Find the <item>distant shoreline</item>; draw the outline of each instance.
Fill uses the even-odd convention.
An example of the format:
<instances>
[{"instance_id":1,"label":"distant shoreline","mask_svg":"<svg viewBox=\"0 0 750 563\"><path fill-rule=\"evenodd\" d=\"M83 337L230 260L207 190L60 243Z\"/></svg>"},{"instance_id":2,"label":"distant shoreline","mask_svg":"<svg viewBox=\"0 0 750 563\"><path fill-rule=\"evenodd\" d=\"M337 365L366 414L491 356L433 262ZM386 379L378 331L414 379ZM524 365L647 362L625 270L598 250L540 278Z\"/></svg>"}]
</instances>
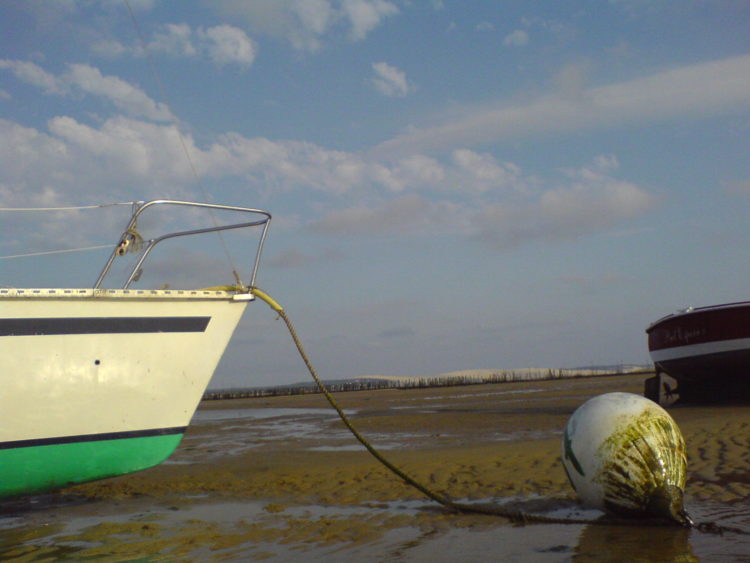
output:
<instances>
[{"instance_id":1,"label":"distant shoreline","mask_svg":"<svg viewBox=\"0 0 750 563\"><path fill-rule=\"evenodd\" d=\"M605 377L629 375L638 376L654 374L653 368L645 366L619 366L608 368L581 368L563 369L529 368L513 370L465 370L429 376L419 376L403 377L378 375L364 376L342 380L331 380L324 382L330 393L394 389L398 390L509 383L592 377ZM315 383L311 381L307 383L266 387L209 390L204 393L202 400L206 401L315 394L322 393Z\"/></svg>"}]
</instances>

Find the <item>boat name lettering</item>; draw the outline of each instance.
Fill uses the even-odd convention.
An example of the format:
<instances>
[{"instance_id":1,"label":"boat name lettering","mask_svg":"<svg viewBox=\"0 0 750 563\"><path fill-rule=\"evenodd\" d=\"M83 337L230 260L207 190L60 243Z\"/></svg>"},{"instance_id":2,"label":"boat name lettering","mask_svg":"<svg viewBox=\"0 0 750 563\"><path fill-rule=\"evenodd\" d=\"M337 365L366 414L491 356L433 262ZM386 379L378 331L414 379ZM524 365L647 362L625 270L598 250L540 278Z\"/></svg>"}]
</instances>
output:
<instances>
[{"instance_id":1,"label":"boat name lettering","mask_svg":"<svg viewBox=\"0 0 750 563\"><path fill-rule=\"evenodd\" d=\"M706 336L708 332L707 327L696 327L692 328L677 327L677 328L664 331L664 342L667 344L686 344L690 342Z\"/></svg>"}]
</instances>

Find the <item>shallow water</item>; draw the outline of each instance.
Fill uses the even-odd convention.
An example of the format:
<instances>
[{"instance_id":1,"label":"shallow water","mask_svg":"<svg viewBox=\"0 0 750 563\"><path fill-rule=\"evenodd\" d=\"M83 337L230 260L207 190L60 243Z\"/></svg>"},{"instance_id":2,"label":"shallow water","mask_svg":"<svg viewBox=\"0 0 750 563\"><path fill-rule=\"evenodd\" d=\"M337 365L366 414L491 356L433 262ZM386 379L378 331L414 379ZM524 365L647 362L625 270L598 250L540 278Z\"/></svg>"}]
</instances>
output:
<instances>
[{"instance_id":1,"label":"shallow water","mask_svg":"<svg viewBox=\"0 0 750 563\"><path fill-rule=\"evenodd\" d=\"M169 486L197 466L236 471L248 454L262 459L280 451L320 452L344 456L349 450L361 449L330 409L258 405L256 401L203 405L192 421L192 427L176 453L163 467L139 474L144 480L153 477L156 487L131 490L127 477L103 482L112 483L112 491L88 497L76 490L0 503L0 561L253 561L254 560L435 562L443 561L750 561L750 505L741 491L713 498L687 498L687 508L696 522L711 521L732 530L721 535L670 527L600 525L600 524L530 524L516 527L501 517L448 513L431 500L378 500L375 489L367 496L367 486L339 501L309 502L309 491L284 495L270 491L264 496L242 496L244 473L236 477L238 493L210 489L197 493ZM420 401L418 393L358 395L347 414L377 430L365 433L382 450L397 452L446 446L448 452L455 444L517 441L520 445L553 437L556 443L566 413L547 407L555 396L542 396L542 389L533 384L530 390L488 392L486 387L468 388L447 401L447 393L425 390ZM602 514L595 510L582 510L569 495L528 493L514 496L482 498L475 495L463 501L501 504L532 513L564 518L596 519ZM513 430L491 422L505 404L511 413L524 413L516 406L520 391L537 402L526 406L535 422L539 416L556 416L551 425L519 424ZM476 417L480 427L450 424L431 426L422 417ZM684 410L678 414L687 420L705 416L709 421L716 418L715 412ZM702 446L706 457L725 461L727 451ZM510 477L520 482L526 477L523 463L535 464L534 457L520 459L521 468ZM467 474L449 474L446 481L474 478ZM389 413L405 411L415 416L395 419ZM578 382L568 397L577 397L584 385ZM424 463L435 464L436 479L441 469L439 458ZM314 481L301 481L300 486L317 487ZM738 448L747 448L747 438L741 438ZM332 472L330 479L344 478ZM711 482L718 491L720 481Z\"/></svg>"},{"instance_id":2,"label":"shallow water","mask_svg":"<svg viewBox=\"0 0 750 563\"><path fill-rule=\"evenodd\" d=\"M85 502L77 497L46 497L5 509L0 521L0 559L11 561L94 560L201 561L209 560L236 561L265 559L347 561L485 561L489 560L557 562L570 561L746 561L750 552L750 536L733 533L718 535L677 528L586 525L536 524L514 527L494 517L445 515L424 500L366 504L362 506L277 505L254 501L233 502L215 501L208 496L170 504L168 499L134 499L123 502ZM725 526L740 528L750 535L750 509L709 503L690 506L696 520L712 519ZM597 518L598 512L565 506L534 512L558 517ZM530 510L538 509L534 501L525 503Z\"/></svg>"}]
</instances>

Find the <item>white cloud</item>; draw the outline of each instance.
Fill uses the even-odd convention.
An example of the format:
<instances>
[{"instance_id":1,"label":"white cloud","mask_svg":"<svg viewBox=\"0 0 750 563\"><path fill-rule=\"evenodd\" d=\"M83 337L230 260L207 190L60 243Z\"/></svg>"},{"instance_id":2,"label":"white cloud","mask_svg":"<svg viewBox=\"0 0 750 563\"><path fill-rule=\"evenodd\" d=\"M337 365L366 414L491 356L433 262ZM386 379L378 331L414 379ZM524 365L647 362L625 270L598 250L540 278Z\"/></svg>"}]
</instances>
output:
<instances>
[{"instance_id":1,"label":"white cloud","mask_svg":"<svg viewBox=\"0 0 750 563\"><path fill-rule=\"evenodd\" d=\"M116 58L131 54L137 54L141 50L128 47L116 40L112 39L100 39L91 44L91 50L99 56L110 58Z\"/></svg>"},{"instance_id":2,"label":"white cloud","mask_svg":"<svg viewBox=\"0 0 750 563\"><path fill-rule=\"evenodd\" d=\"M351 25L350 35L353 40L362 40L386 18L399 12L398 8L393 3L383 0L342 0L341 9Z\"/></svg>"},{"instance_id":3,"label":"white cloud","mask_svg":"<svg viewBox=\"0 0 750 563\"><path fill-rule=\"evenodd\" d=\"M329 150L311 143L248 138L229 132L207 147L198 147L188 133L182 136L199 176L217 182L241 179L244 186L267 198L293 191L316 191L316 202L325 201L326 215L317 217L311 208L311 227L322 233L334 235L430 234L447 232L476 238L501 249L536 241L557 241L604 231L645 213L654 205L654 197L637 185L614 177L619 164L614 156L600 156L587 166L562 170L559 178L544 181L528 174L512 163L498 161L493 155L458 148L444 161L422 154L408 156L388 164L354 153ZM189 196L196 184L175 126L120 117L109 119L96 128L63 116L50 119L47 133L0 120L0 200L5 205L36 201L108 201L159 196Z\"/></svg>"},{"instance_id":4,"label":"white cloud","mask_svg":"<svg viewBox=\"0 0 750 563\"><path fill-rule=\"evenodd\" d=\"M58 177L64 177L69 155L65 143L32 128L22 126L0 118L0 183L3 187L3 206L13 206L23 201L25 197L34 193L37 198L51 184L57 170Z\"/></svg>"},{"instance_id":5,"label":"white cloud","mask_svg":"<svg viewBox=\"0 0 750 563\"><path fill-rule=\"evenodd\" d=\"M68 117L55 117L48 122L48 133L0 119L0 183L6 188L4 205L38 202L40 193L54 193L58 202L103 202L141 197L176 195L189 190L194 180L174 125L161 125L120 117L107 120L98 128L88 126ZM209 158L211 154L197 150L190 136L183 135L186 145L198 157Z\"/></svg>"},{"instance_id":6,"label":"white cloud","mask_svg":"<svg viewBox=\"0 0 750 563\"><path fill-rule=\"evenodd\" d=\"M461 203L444 199L427 198L416 194L404 195L367 206L363 205L332 211L312 224L317 232L336 236L349 235L384 235L402 232L425 234L453 232L478 239L498 249L506 249L536 241L556 242L605 231L645 213L655 205L655 198L640 187L612 176L611 172L617 168L617 159L611 155L595 158L591 165L563 171L564 180L547 187L534 178L524 178L517 166L506 163L506 168L513 171L513 178L496 179L501 184L524 184L536 190L495 193L491 199L465 200ZM472 159L483 156L461 152L461 156ZM447 171L447 177L455 177L455 171ZM466 183L471 181L470 176L463 176ZM472 188L464 184L466 192Z\"/></svg>"},{"instance_id":7,"label":"white cloud","mask_svg":"<svg viewBox=\"0 0 750 563\"><path fill-rule=\"evenodd\" d=\"M750 106L750 54L716 61L685 66L645 77L605 86L587 88L571 99L569 91L538 98L529 102L504 104L496 110L483 108L468 112L466 116L441 125L420 129L415 128L376 147L373 153L384 156L439 151L458 145L470 146L479 143L521 138L529 136L651 120L666 120L679 116L700 117L716 112L725 112Z\"/></svg>"},{"instance_id":8,"label":"white cloud","mask_svg":"<svg viewBox=\"0 0 750 563\"><path fill-rule=\"evenodd\" d=\"M185 23L179 24L165 24L160 31L155 32L147 47L149 51L165 53L177 57L191 57L196 55L198 51L192 42L193 38L193 33L191 27Z\"/></svg>"},{"instance_id":9,"label":"white cloud","mask_svg":"<svg viewBox=\"0 0 750 563\"><path fill-rule=\"evenodd\" d=\"M128 0L128 4L134 11L143 12L147 12L153 9L155 4L155 0ZM100 4L108 5L115 9L122 9L122 4L121 0L99 0Z\"/></svg>"},{"instance_id":10,"label":"white cloud","mask_svg":"<svg viewBox=\"0 0 750 563\"><path fill-rule=\"evenodd\" d=\"M340 151L328 150L312 143L296 141L273 141L261 138L249 139L233 132L221 136L205 157L205 173L213 175L224 175L231 173L243 176L260 184L272 184L276 189L287 190L298 188L311 189L330 194L343 194L372 183L378 172L379 165L366 162L357 155Z\"/></svg>"},{"instance_id":11,"label":"white cloud","mask_svg":"<svg viewBox=\"0 0 750 563\"><path fill-rule=\"evenodd\" d=\"M435 159L422 155L413 155L398 162L394 167L387 186L394 191L402 191L409 188L413 189L423 187L435 189L442 185L446 178L447 173L445 167Z\"/></svg>"},{"instance_id":12,"label":"white cloud","mask_svg":"<svg viewBox=\"0 0 750 563\"><path fill-rule=\"evenodd\" d=\"M521 169L512 163L499 164L494 157L488 154L482 154L466 149L458 149L452 152L451 158L461 172L464 179L469 178L473 181L462 183L462 189L469 191L485 192L497 188L512 188L519 191L525 191L525 184L529 181L522 178Z\"/></svg>"},{"instance_id":13,"label":"white cloud","mask_svg":"<svg viewBox=\"0 0 750 563\"><path fill-rule=\"evenodd\" d=\"M257 45L241 28L225 24L206 28L200 27L194 30L186 23L170 23L163 25L153 36L145 48L150 52L163 54L177 58L193 58L206 57L218 66L234 64L244 68L252 65L257 55ZM118 57L126 55L143 56L143 49L139 46L128 47L115 40L108 39L95 42L91 48L100 55L110 57Z\"/></svg>"},{"instance_id":14,"label":"white cloud","mask_svg":"<svg viewBox=\"0 0 750 563\"><path fill-rule=\"evenodd\" d=\"M460 194L483 193L496 188L511 188L523 180L520 169L508 163L498 164L490 155L464 150L456 151L454 160L444 163L425 155L411 155L390 165L367 159L358 154L326 149L315 144L297 141L274 141L262 138L247 138L235 133L219 136L214 143L205 148L197 147L189 134L182 135L200 176L213 178L242 177L255 186L273 186L274 190L313 190L334 197L350 194L415 192ZM51 119L46 133L5 122L3 154L5 164L0 180L19 182L32 170L36 172L38 184L50 183L41 177L60 179L62 186L97 184L106 176L114 177L124 184L133 183L146 186L186 186L193 182L176 128L172 125L160 125L123 117L110 118L96 128L69 117L62 116Z\"/></svg>"},{"instance_id":15,"label":"white cloud","mask_svg":"<svg viewBox=\"0 0 750 563\"><path fill-rule=\"evenodd\" d=\"M256 46L243 30L229 25L219 25L203 30L199 30L198 36L205 40L205 47L211 60L221 66L232 63L238 64L242 66L249 66L253 63L256 56Z\"/></svg>"},{"instance_id":16,"label":"white cloud","mask_svg":"<svg viewBox=\"0 0 750 563\"><path fill-rule=\"evenodd\" d=\"M529 40L529 36L527 32L523 30L517 29L509 34L504 38L503 43L506 46L519 47L528 45Z\"/></svg>"},{"instance_id":17,"label":"white cloud","mask_svg":"<svg viewBox=\"0 0 750 563\"><path fill-rule=\"evenodd\" d=\"M32 62L14 60L0 59L0 68L11 70L18 79L43 89L46 93L53 94L59 94L64 92L65 88L57 78Z\"/></svg>"},{"instance_id":18,"label":"white cloud","mask_svg":"<svg viewBox=\"0 0 750 563\"><path fill-rule=\"evenodd\" d=\"M69 95L74 92L81 92L105 99L130 115L160 121L169 121L172 117L167 106L151 99L140 89L117 77L103 75L97 68L84 64L70 64L66 72L58 76L48 73L35 64L30 62L1 60L0 68L10 69L20 80L41 88L45 93L55 95Z\"/></svg>"},{"instance_id":19,"label":"white cloud","mask_svg":"<svg viewBox=\"0 0 750 563\"><path fill-rule=\"evenodd\" d=\"M498 248L507 248L538 240L558 240L571 239L607 229L626 220L639 216L653 207L656 198L635 184L615 179L607 172L617 164L613 157L599 157L591 166L565 171L571 183L542 191L537 198L519 203L511 202L494 204L483 207L475 217L478 238Z\"/></svg>"},{"instance_id":20,"label":"white cloud","mask_svg":"<svg viewBox=\"0 0 750 563\"><path fill-rule=\"evenodd\" d=\"M371 80L376 89L384 95L391 97L404 97L415 90L415 86L408 81L404 72L395 67L383 62L379 62L372 65L373 70L376 76Z\"/></svg>"},{"instance_id":21,"label":"white cloud","mask_svg":"<svg viewBox=\"0 0 750 563\"><path fill-rule=\"evenodd\" d=\"M215 0L212 5L225 15L242 18L253 31L289 41L295 49L312 52L319 50L327 36L343 29L352 41L362 40L388 17L399 13L398 7L392 2L384 0L256 0L249 2L242 0Z\"/></svg>"},{"instance_id":22,"label":"white cloud","mask_svg":"<svg viewBox=\"0 0 750 563\"><path fill-rule=\"evenodd\" d=\"M117 77L103 75L97 68L82 64L72 64L63 78L65 82L87 93L107 99L112 102L115 106L133 116L139 116L158 121L169 121L173 116L165 104L156 102L146 95L142 90Z\"/></svg>"}]
</instances>

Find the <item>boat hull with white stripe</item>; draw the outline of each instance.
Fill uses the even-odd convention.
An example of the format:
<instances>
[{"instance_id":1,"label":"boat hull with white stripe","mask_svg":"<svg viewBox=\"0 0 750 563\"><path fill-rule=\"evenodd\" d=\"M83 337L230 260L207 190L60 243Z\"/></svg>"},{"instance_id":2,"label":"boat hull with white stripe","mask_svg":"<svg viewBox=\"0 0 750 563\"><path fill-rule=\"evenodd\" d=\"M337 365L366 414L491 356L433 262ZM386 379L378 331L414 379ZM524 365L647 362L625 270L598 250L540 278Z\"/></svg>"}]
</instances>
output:
<instances>
[{"instance_id":1,"label":"boat hull with white stripe","mask_svg":"<svg viewBox=\"0 0 750 563\"><path fill-rule=\"evenodd\" d=\"M179 201L161 200L136 203L128 224L94 286L87 289L0 289L0 498L39 492L145 469L164 461L177 447L248 303L254 300L255 275L271 214L259 210ZM139 278L147 256L158 243L179 237L232 229L262 226L262 230L249 283L228 287L190 290L130 289L130 285ZM145 241L136 230L140 214L156 205L195 213L197 207L216 212L251 213L253 220L170 233ZM139 255L122 289L102 288L112 263L130 252Z\"/></svg>"},{"instance_id":2,"label":"boat hull with white stripe","mask_svg":"<svg viewBox=\"0 0 750 563\"><path fill-rule=\"evenodd\" d=\"M676 394L681 402L721 402L750 400L750 302L738 302L708 307L690 308L658 320L647 328L649 350L658 374L665 373L676 381L677 389L669 389L670 394Z\"/></svg>"},{"instance_id":3,"label":"boat hull with white stripe","mask_svg":"<svg viewBox=\"0 0 750 563\"><path fill-rule=\"evenodd\" d=\"M39 491L142 469L165 460L178 444L248 302L224 291L28 290L0 290L0 355L2 359L0 412L4 423L0 427L0 496Z\"/></svg>"}]
</instances>

